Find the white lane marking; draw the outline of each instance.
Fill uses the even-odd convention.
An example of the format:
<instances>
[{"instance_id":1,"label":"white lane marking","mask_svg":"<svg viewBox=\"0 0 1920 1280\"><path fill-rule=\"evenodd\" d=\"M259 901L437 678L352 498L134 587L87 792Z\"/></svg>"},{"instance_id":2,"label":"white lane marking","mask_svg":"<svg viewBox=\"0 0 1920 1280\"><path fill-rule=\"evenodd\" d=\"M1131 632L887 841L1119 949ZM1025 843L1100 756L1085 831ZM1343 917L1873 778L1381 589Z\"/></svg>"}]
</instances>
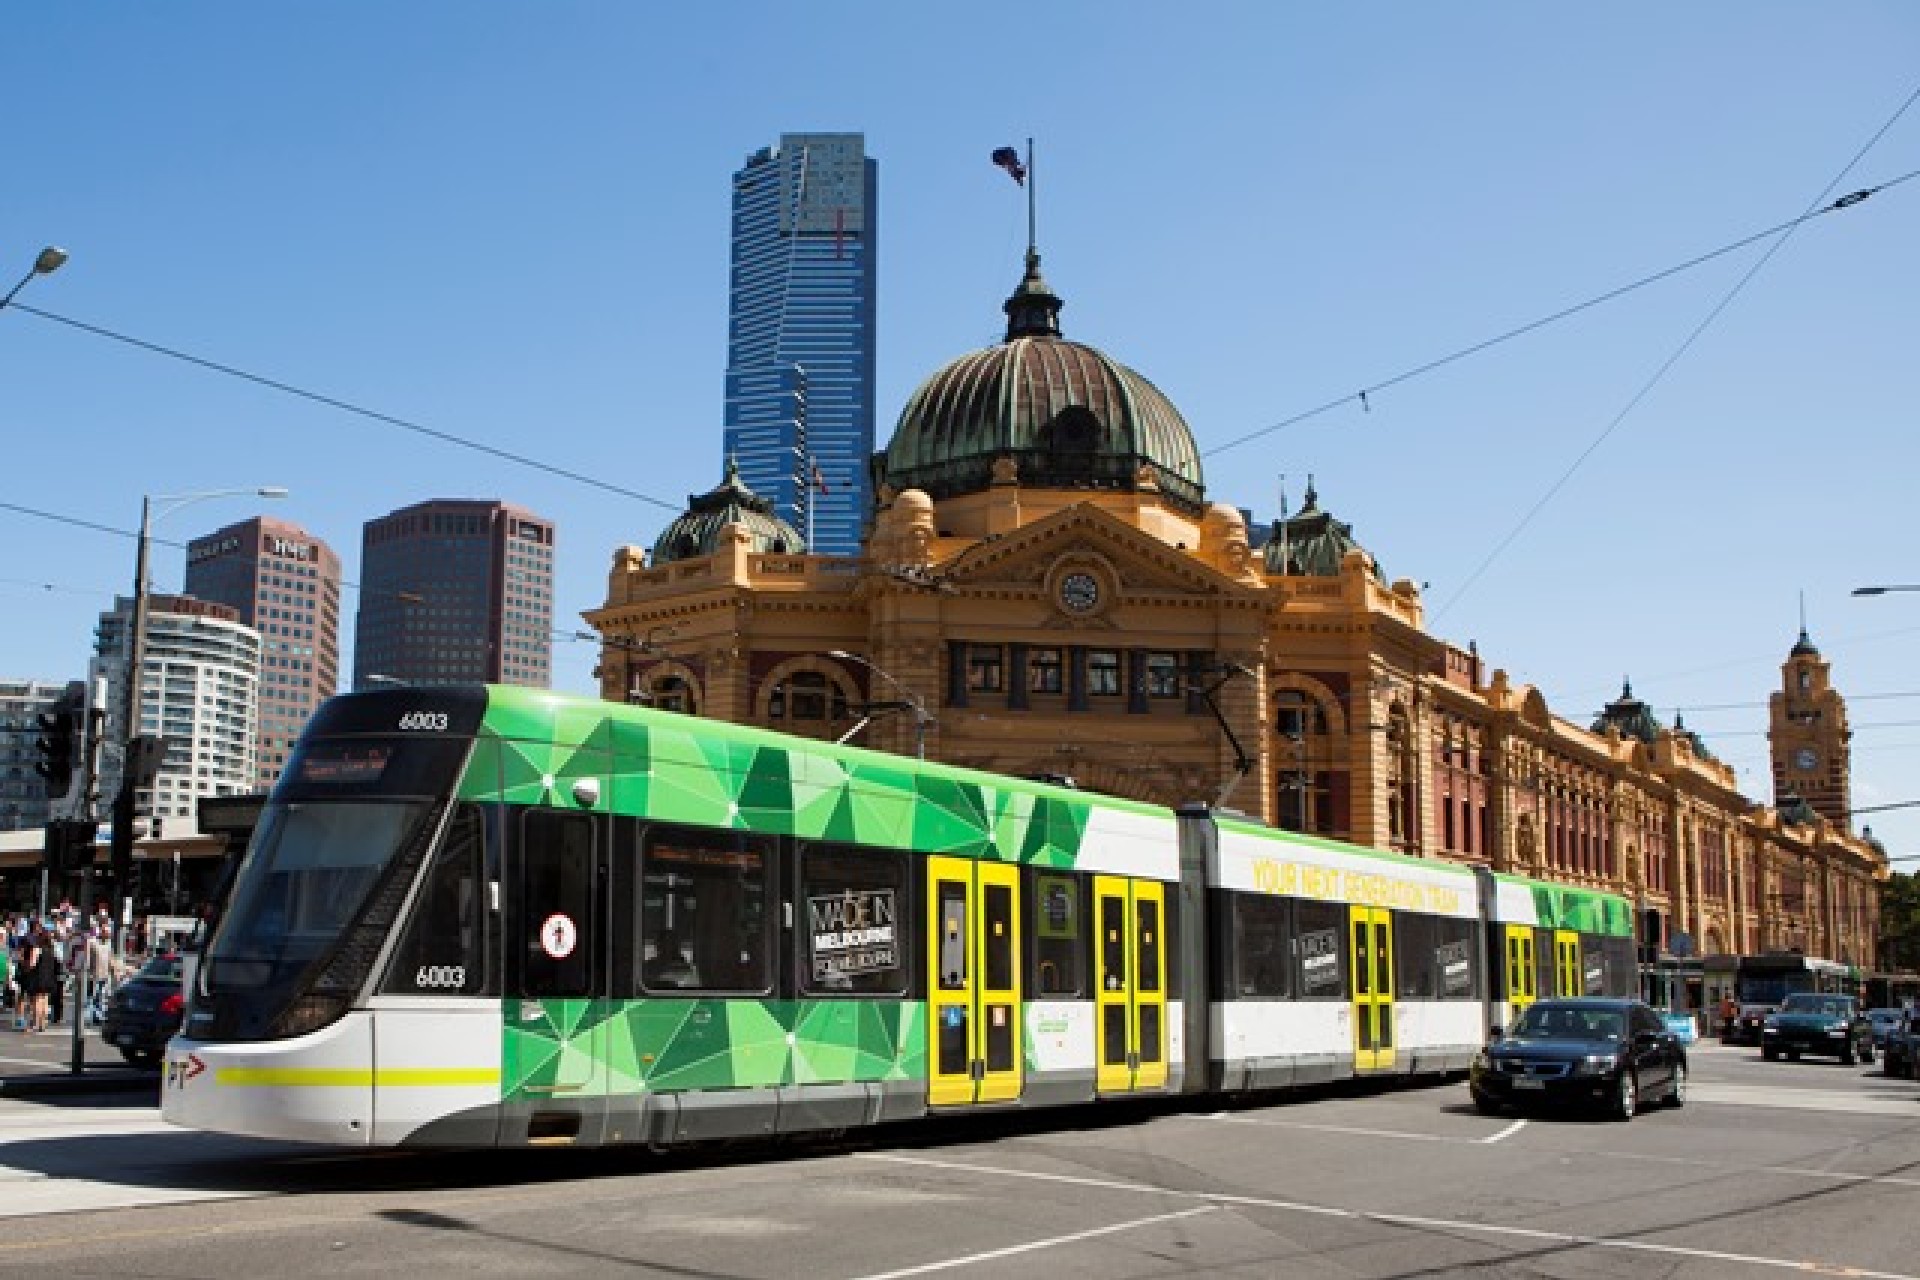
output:
<instances>
[{"instance_id":1,"label":"white lane marking","mask_svg":"<svg viewBox=\"0 0 1920 1280\"><path fill-rule=\"evenodd\" d=\"M989 1251L947 1259L937 1262L862 1277L858 1280L892 1280L1000 1260L1039 1250L1136 1229L1141 1227L1218 1211L1218 1206L1206 1205L1196 1208L1156 1215L1127 1222Z\"/></svg>"},{"instance_id":2,"label":"white lane marking","mask_svg":"<svg viewBox=\"0 0 1920 1280\"><path fill-rule=\"evenodd\" d=\"M1387 1225L1453 1230L1602 1249L1725 1262L1754 1267L1844 1275L1876 1280L1920 1280L1920 1275L1858 1268L1843 1264L1770 1257L1612 1237L1456 1220L1362 1211L1261 1197L1185 1191L1149 1185L879 1153L855 1153L853 1158L956 1171L981 1176L1037 1180L1154 1195L1158 1197L1197 1200L1216 1205L1240 1205Z\"/></svg>"},{"instance_id":3,"label":"white lane marking","mask_svg":"<svg viewBox=\"0 0 1920 1280\"><path fill-rule=\"evenodd\" d=\"M1744 1175L1774 1175L1870 1185L1883 1185L1899 1187L1920 1187L1920 1178L1875 1174L1858 1174L1831 1170L1779 1165L1730 1166L1725 1163L1690 1157L1660 1156L1641 1153L1610 1152L1605 1154L1612 1158L1687 1167L1696 1167L1725 1172L1729 1170Z\"/></svg>"},{"instance_id":4,"label":"white lane marking","mask_svg":"<svg viewBox=\"0 0 1920 1280\"><path fill-rule=\"evenodd\" d=\"M1280 1121L1239 1116L1228 1113L1210 1113L1205 1115L1176 1116L1172 1118L1262 1127L1281 1128L1357 1136L1385 1138L1401 1141L1419 1141L1443 1143L1479 1143L1482 1139L1377 1129L1363 1127Z\"/></svg>"},{"instance_id":5,"label":"white lane marking","mask_svg":"<svg viewBox=\"0 0 1920 1280\"><path fill-rule=\"evenodd\" d=\"M1920 1119L1920 1110L1911 1094L1868 1096L1842 1091L1727 1084L1702 1085L1696 1081L1689 1081L1688 1102L1819 1111L1867 1115L1884 1115Z\"/></svg>"},{"instance_id":6,"label":"white lane marking","mask_svg":"<svg viewBox=\"0 0 1920 1280\"><path fill-rule=\"evenodd\" d=\"M1501 1141L1525 1128L1528 1122L1524 1119L1517 1119L1504 1129L1497 1133L1478 1140L1482 1144L1490 1145Z\"/></svg>"}]
</instances>

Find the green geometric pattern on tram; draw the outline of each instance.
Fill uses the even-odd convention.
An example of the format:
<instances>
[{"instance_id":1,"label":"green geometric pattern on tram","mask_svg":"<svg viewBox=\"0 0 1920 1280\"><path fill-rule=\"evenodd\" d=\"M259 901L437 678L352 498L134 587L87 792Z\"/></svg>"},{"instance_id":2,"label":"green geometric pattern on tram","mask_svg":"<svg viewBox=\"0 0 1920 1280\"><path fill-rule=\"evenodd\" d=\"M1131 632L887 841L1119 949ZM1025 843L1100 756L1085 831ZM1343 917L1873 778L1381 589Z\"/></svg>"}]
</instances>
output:
<instances>
[{"instance_id":1,"label":"green geometric pattern on tram","mask_svg":"<svg viewBox=\"0 0 1920 1280\"><path fill-rule=\"evenodd\" d=\"M616 770L601 805L612 811L729 828L1060 866L1070 866L1084 841L1091 805L1002 787L945 768L772 735L754 729L522 689L491 687L486 721L461 788L463 797L574 808L572 781Z\"/></svg>"},{"instance_id":2,"label":"green geometric pattern on tram","mask_svg":"<svg viewBox=\"0 0 1920 1280\"><path fill-rule=\"evenodd\" d=\"M792 811L794 795L789 772L789 752L781 748L768 746L752 749L750 762L739 784L737 803L741 822L752 831L774 834L793 834L795 817Z\"/></svg>"},{"instance_id":3,"label":"green geometric pattern on tram","mask_svg":"<svg viewBox=\"0 0 1920 1280\"><path fill-rule=\"evenodd\" d=\"M1088 807L1069 804L1052 797L1034 797L1032 813L1027 818L1024 841L1019 844L1019 861L1036 865L1065 868L1071 867L1084 842L1091 811Z\"/></svg>"},{"instance_id":4,"label":"green geometric pattern on tram","mask_svg":"<svg viewBox=\"0 0 1920 1280\"><path fill-rule=\"evenodd\" d=\"M554 1090L581 1085L591 1079L595 1063L591 1032L606 1018L607 1002L582 1000L512 1001L505 1002L502 1071L503 1096L515 1097L532 1089L544 1096Z\"/></svg>"},{"instance_id":5,"label":"green geometric pattern on tram","mask_svg":"<svg viewBox=\"0 0 1920 1280\"><path fill-rule=\"evenodd\" d=\"M1631 917L1626 901L1615 896L1599 894L1589 890L1536 883L1530 886L1539 923L1543 927L1612 936L1630 936L1632 931Z\"/></svg>"},{"instance_id":6,"label":"green geometric pattern on tram","mask_svg":"<svg viewBox=\"0 0 1920 1280\"><path fill-rule=\"evenodd\" d=\"M590 1082L613 1093L925 1079L925 1032L922 1005L907 1002L696 1000L635 1001L540 1001L543 1017L514 1022L512 1014L535 1003L509 1001L503 1062L503 1097L542 1097ZM594 1058L593 1032L601 1031L598 1063ZM594 1065L603 1068L603 1078L594 1080Z\"/></svg>"}]
</instances>

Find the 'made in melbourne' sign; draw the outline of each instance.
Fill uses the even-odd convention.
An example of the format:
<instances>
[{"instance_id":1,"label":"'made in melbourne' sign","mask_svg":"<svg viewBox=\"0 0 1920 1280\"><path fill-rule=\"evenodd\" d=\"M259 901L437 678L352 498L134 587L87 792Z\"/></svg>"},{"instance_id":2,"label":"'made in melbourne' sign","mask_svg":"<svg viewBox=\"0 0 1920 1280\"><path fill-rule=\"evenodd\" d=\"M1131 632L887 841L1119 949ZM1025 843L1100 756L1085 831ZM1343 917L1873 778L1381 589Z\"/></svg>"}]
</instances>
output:
<instances>
[{"instance_id":1,"label":"'made in melbourne' sign","mask_svg":"<svg viewBox=\"0 0 1920 1280\"><path fill-rule=\"evenodd\" d=\"M897 968L895 894L892 889L855 890L807 899L812 943L812 977L817 984L835 986L858 975Z\"/></svg>"}]
</instances>

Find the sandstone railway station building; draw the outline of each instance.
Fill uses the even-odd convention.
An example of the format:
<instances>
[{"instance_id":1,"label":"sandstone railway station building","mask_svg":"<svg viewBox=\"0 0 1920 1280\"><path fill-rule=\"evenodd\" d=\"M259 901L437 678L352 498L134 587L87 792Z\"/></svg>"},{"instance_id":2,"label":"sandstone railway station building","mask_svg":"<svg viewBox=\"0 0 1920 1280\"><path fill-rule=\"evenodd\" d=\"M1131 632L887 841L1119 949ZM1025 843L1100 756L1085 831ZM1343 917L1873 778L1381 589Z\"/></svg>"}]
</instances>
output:
<instances>
[{"instance_id":1,"label":"sandstone railway station building","mask_svg":"<svg viewBox=\"0 0 1920 1280\"><path fill-rule=\"evenodd\" d=\"M1375 558L1309 492L1305 506L1257 540L1236 507L1207 501L1199 451L1177 408L1145 378L1096 349L1061 336L1060 305L1029 251L1024 277L1008 302L1005 341L947 363L914 392L874 470L877 510L860 557L820 557L733 469L645 548L615 551L605 604L584 615L601 637L601 695L701 715L1029 777L1068 776L1084 788L1165 805L1211 802L1283 829L1619 892L1641 907L1663 952L1748 954L1789 949L1871 968L1886 853L1850 823L1848 716L1822 656L1803 632L1787 654L1770 716L1776 805L1740 795L1734 773L1679 723L1666 727L1627 689L1590 725L1556 715L1541 694L1425 629L1422 596L1413 581L1386 581Z\"/></svg>"}]
</instances>

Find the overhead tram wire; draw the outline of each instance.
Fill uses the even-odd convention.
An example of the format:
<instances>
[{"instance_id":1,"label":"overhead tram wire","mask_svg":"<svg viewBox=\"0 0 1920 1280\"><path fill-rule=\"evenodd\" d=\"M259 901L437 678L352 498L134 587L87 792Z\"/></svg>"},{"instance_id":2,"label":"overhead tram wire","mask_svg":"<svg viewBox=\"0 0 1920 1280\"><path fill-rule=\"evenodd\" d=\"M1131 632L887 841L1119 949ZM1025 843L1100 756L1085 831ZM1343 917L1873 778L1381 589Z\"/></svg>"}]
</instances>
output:
<instances>
[{"instance_id":1,"label":"overhead tram wire","mask_svg":"<svg viewBox=\"0 0 1920 1280\"><path fill-rule=\"evenodd\" d=\"M1732 253L1772 236L1788 232L1811 220L1856 206L1874 195L1920 177L1920 170L1913 170L1881 183L1852 192L1826 205L1693 258L1414 367L1281 420L1201 451L1203 457L1214 456L1351 404L1367 405L1371 396L1486 351Z\"/></svg>"},{"instance_id":2,"label":"overhead tram wire","mask_svg":"<svg viewBox=\"0 0 1920 1280\"><path fill-rule=\"evenodd\" d=\"M340 399L173 348L15 301L8 308L120 343L327 407L611 493L675 512L682 506L602 479Z\"/></svg>"},{"instance_id":3,"label":"overhead tram wire","mask_svg":"<svg viewBox=\"0 0 1920 1280\"><path fill-rule=\"evenodd\" d=\"M1805 213L1778 230L1778 236L1705 315L1617 413L1557 477L1511 529L1452 592L1441 600L1430 616L1436 622L1465 595L1559 493L1587 461L1658 385L1786 244L1801 224L1810 219L1860 204L1876 192L1915 177L1917 170L1872 188L1862 188L1825 204L1832 191L1920 96L1920 89L1916 89L1833 177Z\"/></svg>"},{"instance_id":4,"label":"overhead tram wire","mask_svg":"<svg viewBox=\"0 0 1920 1280\"><path fill-rule=\"evenodd\" d=\"M608 481L318 392L15 300L7 309L29 315L314 403L678 513L682 506ZM1711 261L1813 219L1849 208L1920 175L1918 169L1852 193L1822 207L1694 258L1435 359L1262 428L1201 451L1207 458L1275 433L1419 377Z\"/></svg>"}]
</instances>

